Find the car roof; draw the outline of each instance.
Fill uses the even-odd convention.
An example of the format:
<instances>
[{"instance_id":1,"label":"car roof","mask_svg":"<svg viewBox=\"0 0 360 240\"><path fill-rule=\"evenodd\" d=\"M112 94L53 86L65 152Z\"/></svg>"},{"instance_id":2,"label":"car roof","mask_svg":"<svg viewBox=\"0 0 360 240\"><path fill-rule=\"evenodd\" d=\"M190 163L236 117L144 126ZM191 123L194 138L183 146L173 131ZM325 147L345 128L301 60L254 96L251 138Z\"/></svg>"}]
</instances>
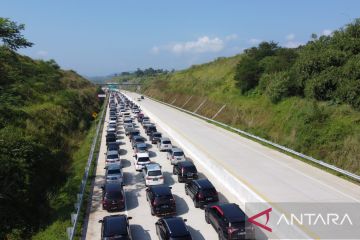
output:
<instances>
[{"instance_id":1,"label":"car roof","mask_svg":"<svg viewBox=\"0 0 360 240\"><path fill-rule=\"evenodd\" d=\"M171 140L167 137L163 137L162 136L161 141L169 141Z\"/></svg>"},{"instance_id":2,"label":"car roof","mask_svg":"<svg viewBox=\"0 0 360 240\"><path fill-rule=\"evenodd\" d=\"M138 143L137 142L136 147L147 147L147 144L145 143Z\"/></svg>"},{"instance_id":3,"label":"car roof","mask_svg":"<svg viewBox=\"0 0 360 240\"><path fill-rule=\"evenodd\" d=\"M181 167L186 167L195 166L193 162L189 161L182 161L184 162L180 162L177 164Z\"/></svg>"},{"instance_id":4,"label":"car roof","mask_svg":"<svg viewBox=\"0 0 360 240\"><path fill-rule=\"evenodd\" d=\"M150 186L149 188L153 191L156 196L167 195L172 195L171 190L169 187L170 186L164 185L156 185L154 186Z\"/></svg>"},{"instance_id":5,"label":"car roof","mask_svg":"<svg viewBox=\"0 0 360 240\"><path fill-rule=\"evenodd\" d=\"M245 220L245 214L240 208L237 204L233 203L225 203L223 204L215 205L212 207L218 208L223 214L226 219L230 222L246 221Z\"/></svg>"},{"instance_id":6,"label":"car roof","mask_svg":"<svg viewBox=\"0 0 360 240\"><path fill-rule=\"evenodd\" d=\"M161 169L161 168L160 164L156 163L149 163L151 164L146 164L146 167L148 171L162 170Z\"/></svg>"},{"instance_id":7,"label":"car roof","mask_svg":"<svg viewBox=\"0 0 360 240\"><path fill-rule=\"evenodd\" d=\"M112 163L107 166L107 170L121 169L121 165L117 163Z\"/></svg>"},{"instance_id":8,"label":"car roof","mask_svg":"<svg viewBox=\"0 0 360 240\"><path fill-rule=\"evenodd\" d=\"M182 152L184 151L180 148L172 148L172 151L175 152Z\"/></svg>"},{"instance_id":9,"label":"car roof","mask_svg":"<svg viewBox=\"0 0 360 240\"><path fill-rule=\"evenodd\" d=\"M201 179L193 180L195 184L204 189L214 188L213 184L206 178Z\"/></svg>"},{"instance_id":10,"label":"car roof","mask_svg":"<svg viewBox=\"0 0 360 240\"><path fill-rule=\"evenodd\" d=\"M182 236L186 233L189 233L187 228L183 219L179 217L171 217L167 218L163 218L163 220L167 226L167 227L169 230L171 236L174 237Z\"/></svg>"},{"instance_id":11,"label":"car roof","mask_svg":"<svg viewBox=\"0 0 360 240\"><path fill-rule=\"evenodd\" d=\"M107 216L103 218L104 230L104 237L109 236L122 234L126 234L127 232L127 216L123 214L119 215L113 215Z\"/></svg>"},{"instance_id":12,"label":"car roof","mask_svg":"<svg viewBox=\"0 0 360 240\"><path fill-rule=\"evenodd\" d=\"M163 135L160 133L162 132L152 132L152 135L157 134Z\"/></svg>"},{"instance_id":13,"label":"car roof","mask_svg":"<svg viewBox=\"0 0 360 240\"><path fill-rule=\"evenodd\" d=\"M111 150L107 152L107 155L113 155L118 154L118 151L115 150Z\"/></svg>"},{"instance_id":14,"label":"car roof","mask_svg":"<svg viewBox=\"0 0 360 240\"><path fill-rule=\"evenodd\" d=\"M137 157L149 157L149 154L145 152L146 153L137 153Z\"/></svg>"},{"instance_id":15,"label":"car roof","mask_svg":"<svg viewBox=\"0 0 360 240\"><path fill-rule=\"evenodd\" d=\"M105 186L105 190L108 192L117 191L121 191L122 189L122 185L121 185L117 183L106 183Z\"/></svg>"}]
</instances>

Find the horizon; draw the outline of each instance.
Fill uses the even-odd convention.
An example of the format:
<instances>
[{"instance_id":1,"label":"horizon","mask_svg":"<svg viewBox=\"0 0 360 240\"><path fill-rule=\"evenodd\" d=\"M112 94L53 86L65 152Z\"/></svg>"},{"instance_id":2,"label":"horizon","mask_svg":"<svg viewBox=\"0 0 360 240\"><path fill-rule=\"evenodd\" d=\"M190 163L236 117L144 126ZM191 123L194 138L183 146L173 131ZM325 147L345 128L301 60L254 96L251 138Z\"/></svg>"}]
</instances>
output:
<instances>
[{"instance_id":1,"label":"horizon","mask_svg":"<svg viewBox=\"0 0 360 240\"><path fill-rule=\"evenodd\" d=\"M262 41L273 41L284 47L294 48L309 41L312 33L327 35L351 22L358 17L356 9L360 9L360 2L355 0L345 1L299 1L289 3L285 1L267 2L258 1L244 2L231 1L224 3L213 1L200 2L183 1L179 3L170 3L165 1L149 2L111 1L104 3L92 1L72 1L50 2L43 1L31 2L17 2L4 0L0 12L1 16L25 25L24 37L35 44L32 48L19 50L19 53L38 59L54 59L63 69L71 69L86 77L103 77L127 71L134 71L138 68L142 69L151 67L155 69L182 70L191 66L208 62L220 57L227 57L242 53L244 49L257 45Z\"/></svg>"}]
</instances>

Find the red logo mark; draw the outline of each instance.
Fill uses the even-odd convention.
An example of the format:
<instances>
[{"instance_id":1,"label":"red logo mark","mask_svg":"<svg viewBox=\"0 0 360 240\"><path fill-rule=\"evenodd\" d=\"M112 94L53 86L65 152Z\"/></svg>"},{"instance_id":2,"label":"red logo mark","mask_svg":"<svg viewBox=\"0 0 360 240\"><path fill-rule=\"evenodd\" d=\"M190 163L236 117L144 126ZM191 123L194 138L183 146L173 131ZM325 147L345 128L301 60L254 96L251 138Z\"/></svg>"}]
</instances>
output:
<instances>
[{"instance_id":1,"label":"red logo mark","mask_svg":"<svg viewBox=\"0 0 360 240\"><path fill-rule=\"evenodd\" d=\"M254 224L270 232L272 232L272 229L270 227L266 226L270 218L270 213L272 210L272 208L268 208L270 209L267 209L249 218L248 219L249 222ZM263 215L266 215L266 221L265 225L260 223L254 220L260 217L261 216Z\"/></svg>"}]
</instances>

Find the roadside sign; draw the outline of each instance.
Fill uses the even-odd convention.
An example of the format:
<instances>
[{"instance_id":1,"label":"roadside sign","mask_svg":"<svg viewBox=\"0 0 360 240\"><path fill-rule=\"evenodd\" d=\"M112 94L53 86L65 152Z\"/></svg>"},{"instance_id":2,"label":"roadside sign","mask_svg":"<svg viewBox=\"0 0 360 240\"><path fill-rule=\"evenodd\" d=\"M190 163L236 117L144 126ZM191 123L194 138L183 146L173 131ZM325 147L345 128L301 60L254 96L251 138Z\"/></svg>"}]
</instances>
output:
<instances>
[{"instance_id":1,"label":"roadside sign","mask_svg":"<svg viewBox=\"0 0 360 240\"><path fill-rule=\"evenodd\" d=\"M97 113L95 112L93 112L92 115L93 118L96 118L97 117Z\"/></svg>"},{"instance_id":2,"label":"roadside sign","mask_svg":"<svg viewBox=\"0 0 360 240\"><path fill-rule=\"evenodd\" d=\"M106 96L106 94L98 94L98 98L105 98Z\"/></svg>"}]
</instances>

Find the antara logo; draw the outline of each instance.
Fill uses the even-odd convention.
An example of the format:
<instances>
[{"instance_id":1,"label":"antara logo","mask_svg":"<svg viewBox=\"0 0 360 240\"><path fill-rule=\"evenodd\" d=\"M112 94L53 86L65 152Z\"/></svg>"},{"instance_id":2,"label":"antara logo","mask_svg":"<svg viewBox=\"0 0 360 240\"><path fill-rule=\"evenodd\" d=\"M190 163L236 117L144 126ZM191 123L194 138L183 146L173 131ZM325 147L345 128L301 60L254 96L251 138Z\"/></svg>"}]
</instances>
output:
<instances>
[{"instance_id":1,"label":"antara logo","mask_svg":"<svg viewBox=\"0 0 360 240\"><path fill-rule=\"evenodd\" d=\"M270 232L272 232L272 228L266 226L270 218L270 213L272 210L272 208L269 208L249 218L248 219L249 222ZM260 223L254 220L262 216L265 215L266 215L266 223L264 224Z\"/></svg>"}]
</instances>

